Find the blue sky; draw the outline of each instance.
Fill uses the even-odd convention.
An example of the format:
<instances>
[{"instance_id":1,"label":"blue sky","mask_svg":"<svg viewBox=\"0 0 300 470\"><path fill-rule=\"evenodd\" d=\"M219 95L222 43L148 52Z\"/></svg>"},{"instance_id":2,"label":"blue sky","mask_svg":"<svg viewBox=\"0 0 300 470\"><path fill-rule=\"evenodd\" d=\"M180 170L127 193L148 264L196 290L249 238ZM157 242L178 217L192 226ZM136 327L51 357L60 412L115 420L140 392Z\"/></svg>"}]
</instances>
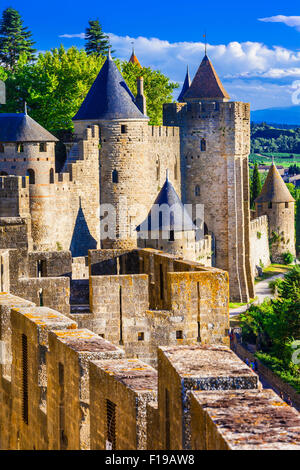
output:
<instances>
[{"instance_id":1,"label":"blue sky","mask_svg":"<svg viewBox=\"0 0 300 470\"><path fill-rule=\"evenodd\" d=\"M131 41L135 42L136 54L143 65L159 69L175 81L182 82L187 64L189 63L192 77L203 56L203 33L207 30L208 53L227 90L233 99L251 102L252 109L292 105L292 94L300 83L300 19L299 2L297 7L296 0L284 2L276 0L269 2L254 0L247 2L236 1L226 2L217 0L191 2L162 0L141 1L133 0L127 2L118 0L107 2L92 0L85 2L77 0L53 0L49 1L31 0L11 0L7 2L0 0L0 11L10 5L20 11L26 25L31 29L39 50L45 50L62 44L66 47L73 45L84 46L84 40L79 37L85 30L89 19L99 18L105 32L109 34L116 56L122 59L129 58L131 50Z\"/></svg>"}]
</instances>

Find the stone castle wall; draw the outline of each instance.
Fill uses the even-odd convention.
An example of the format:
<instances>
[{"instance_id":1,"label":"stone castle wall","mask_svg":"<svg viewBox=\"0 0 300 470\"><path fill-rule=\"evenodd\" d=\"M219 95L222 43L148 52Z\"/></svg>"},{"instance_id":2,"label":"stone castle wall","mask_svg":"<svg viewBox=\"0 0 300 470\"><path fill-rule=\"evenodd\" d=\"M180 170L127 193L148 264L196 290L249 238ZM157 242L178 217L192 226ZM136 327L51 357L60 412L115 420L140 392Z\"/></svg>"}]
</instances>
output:
<instances>
[{"instance_id":1,"label":"stone castle wall","mask_svg":"<svg viewBox=\"0 0 300 470\"><path fill-rule=\"evenodd\" d=\"M261 267L261 268L269 266L271 262L270 260L269 243L269 236L268 221L267 216L261 216L260 218L254 219L250 222L250 242L251 262L252 272L255 277L257 273L257 267Z\"/></svg>"},{"instance_id":2,"label":"stone castle wall","mask_svg":"<svg viewBox=\"0 0 300 470\"><path fill-rule=\"evenodd\" d=\"M10 359L0 366L0 449L41 450L106 450L151 450L228 449L253 448L253 444L266 449L300 449L300 419L298 411L286 405L272 390L262 390L257 375L226 347L197 345L164 347L158 349L158 371L137 359L125 359L123 351L91 331L79 328L73 320L48 307L36 307L20 298L4 293L0 297L0 339L6 347L10 343ZM240 408L241 401L249 403L246 415ZM231 423L230 434L226 429L224 418ZM230 416L225 417L230 403ZM221 421L215 418L221 413Z\"/></svg>"},{"instance_id":3,"label":"stone castle wall","mask_svg":"<svg viewBox=\"0 0 300 470\"><path fill-rule=\"evenodd\" d=\"M235 102L225 103L189 103L184 105L175 103L164 105L164 124L180 126L181 157L182 191L183 201L187 203L204 205L204 219L208 233L216 238L215 251L216 266L230 272L231 297L240 301L247 301L253 293L253 281L250 268L250 260L246 249L249 245L250 230L249 209L249 186L247 162L250 149L250 108L248 104Z\"/></svg>"},{"instance_id":4,"label":"stone castle wall","mask_svg":"<svg viewBox=\"0 0 300 470\"><path fill-rule=\"evenodd\" d=\"M268 219L269 235L271 243L271 256L272 262L283 263L283 254L289 252L296 256L295 245L295 203L291 202L287 203L283 202L279 203L271 203L265 202L256 205L256 210L257 216L266 215Z\"/></svg>"}]
</instances>

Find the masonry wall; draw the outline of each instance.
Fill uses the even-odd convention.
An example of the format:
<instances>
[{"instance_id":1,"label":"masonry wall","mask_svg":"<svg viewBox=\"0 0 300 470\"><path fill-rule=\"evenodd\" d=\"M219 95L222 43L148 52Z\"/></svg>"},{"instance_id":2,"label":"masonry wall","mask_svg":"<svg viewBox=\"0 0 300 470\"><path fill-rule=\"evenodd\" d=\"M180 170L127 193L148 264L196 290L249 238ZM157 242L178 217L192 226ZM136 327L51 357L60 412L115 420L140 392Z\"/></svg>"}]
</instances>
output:
<instances>
[{"instance_id":1,"label":"masonry wall","mask_svg":"<svg viewBox=\"0 0 300 470\"><path fill-rule=\"evenodd\" d=\"M231 102L227 103L205 102L207 103L170 104L164 105L164 124L180 126L181 154L182 189L183 199L185 203L193 204L194 210L197 204L204 204L204 220L208 232L215 240L215 265L219 268L229 271L230 277L230 292L231 298L240 301L248 301L254 290L250 269L249 250L249 182L243 173L248 172L247 166L248 156L250 149L250 108L248 104ZM197 219L197 213L193 216Z\"/></svg>"},{"instance_id":2,"label":"masonry wall","mask_svg":"<svg viewBox=\"0 0 300 470\"><path fill-rule=\"evenodd\" d=\"M258 218L251 221L250 226L250 243L251 261L251 265L253 276L257 275L257 267L266 267L270 265L269 237L268 222L267 216L262 216Z\"/></svg>"},{"instance_id":3,"label":"masonry wall","mask_svg":"<svg viewBox=\"0 0 300 470\"><path fill-rule=\"evenodd\" d=\"M283 254L289 252L296 256L295 247L295 220L294 218L295 202L284 203L286 202L268 204L268 201L260 204L256 204L256 216L266 215L268 217L269 237L271 241L271 254L272 262L276 262L283 263Z\"/></svg>"}]
</instances>

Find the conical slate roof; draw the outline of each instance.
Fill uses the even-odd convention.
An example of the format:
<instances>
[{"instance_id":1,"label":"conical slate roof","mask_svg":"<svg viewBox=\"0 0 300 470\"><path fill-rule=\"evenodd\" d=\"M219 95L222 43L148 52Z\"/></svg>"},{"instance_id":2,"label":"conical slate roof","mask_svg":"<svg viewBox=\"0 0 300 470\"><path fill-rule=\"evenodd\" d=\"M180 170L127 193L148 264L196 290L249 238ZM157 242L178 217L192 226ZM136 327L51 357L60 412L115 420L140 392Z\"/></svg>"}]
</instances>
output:
<instances>
[{"instance_id":1,"label":"conical slate roof","mask_svg":"<svg viewBox=\"0 0 300 470\"><path fill-rule=\"evenodd\" d=\"M276 203L283 202L294 202L295 200L291 195L287 187L278 171L277 166L273 163L269 171L261 192L259 196L256 198L255 203L272 202Z\"/></svg>"},{"instance_id":2,"label":"conical slate roof","mask_svg":"<svg viewBox=\"0 0 300 470\"><path fill-rule=\"evenodd\" d=\"M177 101L180 102L184 101L183 98L185 94L189 88L191 84L191 82L189 73L189 69L187 66L187 70L185 80L181 91Z\"/></svg>"},{"instance_id":3,"label":"conical slate roof","mask_svg":"<svg viewBox=\"0 0 300 470\"><path fill-rule=\"evenodd\" d=\"M194 224L189 214L182 203L173 186L167 177L165 182L156 199L152 208L144 222L137 227L135 231L159 231L157 230L167 231L171 230L178 231L186 231L197 230L197 228ZM173 207L173 209L170 213L170 219L167 217L163 217L159 216L159 212L163 210L162 205L166 205L170 208Z\"/></svg>"},{"instance_id":4,"label":"conical slate roof","mask_svg":"<svg viewBox=\"0 0 300 470\"><path fill-rule=\"evenodd\" d=\"M224 88L209 58L205 55L187 92L185 93L184 98L185 100L208 99L230 99L229 95Z\"/></svg>"},{"instance_id":5,"label":"conical slate roof","mask_svg":"<svg viewBox=\"0 0 300 470\"><path fill-rule=\"evenodd\" d=\"M141 69L142 67L136 55L135 56L135 52L133 48L132 54L129 60L129 62L140 67Z\"/></svg>"},{"instance_id":6,"label":"conical slate roof","mask_svg":"<svg viewBox=\"0 0 300 470\"><path fill-rule=\"evenodd\" d=\"M109 53L109 54L104 64L92 86L80 108L73 120L93 120L136 119L148 119L140 112L135 103L135 99Z\"/></svg>"},{"instance_id":7,"label":"conical slate roof","mask_svg":"<svg viewBox=\"0 0 300 470\"><path fill-rule=\"evenodd\" d=\"M10 113L0 113L0 142L55 142L59 140L55 137L25 113L16 114Z\"/></svg>"}]
</instances>

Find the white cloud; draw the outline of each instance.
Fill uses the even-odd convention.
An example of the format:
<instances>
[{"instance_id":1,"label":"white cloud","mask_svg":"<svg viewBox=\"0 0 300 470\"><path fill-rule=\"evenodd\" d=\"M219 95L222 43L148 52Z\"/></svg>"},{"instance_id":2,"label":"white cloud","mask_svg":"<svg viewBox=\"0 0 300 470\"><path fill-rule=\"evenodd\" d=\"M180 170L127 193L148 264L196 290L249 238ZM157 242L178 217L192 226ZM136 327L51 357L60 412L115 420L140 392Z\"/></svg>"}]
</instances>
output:
<instances>
[{"instance_id":1,"label":"white cloud","mask_svg":"<svg viewBox=\"0 0 300 470\"><path fill-rule=\"evenodd\" d=\"M279 23L283 23L288 26L290 27L294 27L295 28L300 32L300 16L293 16L275 15L277 16L273 16L264 18L259 18L259 21L266 22Z\"/></svg>"},{"instance_id":2,"label":"white cloud","mask_svg":"<svg viewBox=\"0 0 300 470\"><path fill-rule=\"evenodd\" d=\"M64 34L58 36L61 38L77 38L84 39L85 37L85 33L80 33L76 34Z\"/></svg>"},{"instance_id":3,"label":"white cloud","mask_svg":"<svg viewBox=\"0 0 300 470\"><path fill-rule=\"evenodd\" d=\"M291 50L278 46L270 47L262 43L249 41L241 43L234 41L227 44L208 45L208 54L225 87L233 99L250 102L253 109L258 109L264 107L287 106L291 104L291 86L294 79L300 78L300 52ZM182 85L185 76L187 63L190 68L191 78L194 75L203 57L205 47L203 42L171 42L155 38L120 36L108 32L109 37L116 56L121 59L128 60L131 54L132 42L134 42L135 50L137 56L142 65L151 67L160 70L172 79ZM73 35L67 34L62 37L84 38L84 33ZM175 97L180 93L176 90Z\"/></svg>"}]
</instances>

